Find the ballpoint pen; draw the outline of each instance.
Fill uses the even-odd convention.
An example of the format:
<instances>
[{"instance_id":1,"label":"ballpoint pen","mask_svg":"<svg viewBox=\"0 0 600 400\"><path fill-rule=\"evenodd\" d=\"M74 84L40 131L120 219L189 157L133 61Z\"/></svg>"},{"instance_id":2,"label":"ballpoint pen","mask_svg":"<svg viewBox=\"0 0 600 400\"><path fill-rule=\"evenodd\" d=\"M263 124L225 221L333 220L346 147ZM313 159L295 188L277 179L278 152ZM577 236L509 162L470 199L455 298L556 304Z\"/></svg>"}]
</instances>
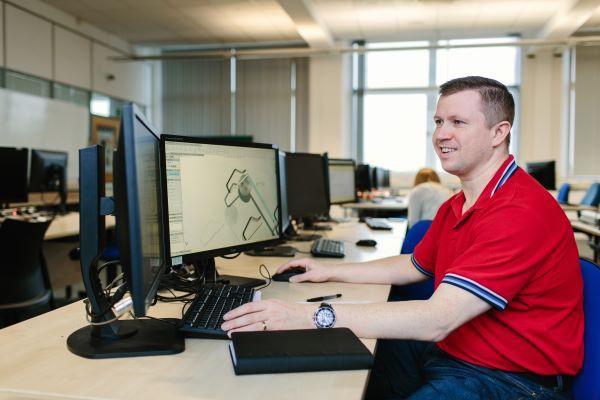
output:
<instances>
[{"instance_id":1,"label":"ballpoint pen","mask_svg":"<svg viewBox=\"0 0 600 400\"><path fill-rule=\"evenodd\" d=\"M309 302L316 302L334 299L337 298L339 298L343 295L341 294L332 294L334 295L329 295L312 298L307 299L306 301Z\"/></svg>"}]
</instances>

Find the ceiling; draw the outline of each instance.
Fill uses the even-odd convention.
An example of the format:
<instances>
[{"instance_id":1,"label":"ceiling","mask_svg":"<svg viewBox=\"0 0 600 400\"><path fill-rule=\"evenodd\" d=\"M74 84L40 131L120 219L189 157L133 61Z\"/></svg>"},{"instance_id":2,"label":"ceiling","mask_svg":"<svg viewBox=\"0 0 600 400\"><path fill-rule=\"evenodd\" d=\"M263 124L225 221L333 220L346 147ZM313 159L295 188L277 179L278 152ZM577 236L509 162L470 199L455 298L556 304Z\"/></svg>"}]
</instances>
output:
<instances>
[{"instance_id":1,"label":"ceiling","mask_svg":"<svg viewBox=\"0 0 600 400\"><path fill-rule=\"evenodd\" d=\"M358 39L371 40L408 40L503 36L509 34L518 34L527 39L561 40L574 36L600 35L600 0L41 0L50 5L137 45L167 46L236 45L276 44L280 45L305 44L312 48L327 48Z\"/></svg>"}]
</instances>

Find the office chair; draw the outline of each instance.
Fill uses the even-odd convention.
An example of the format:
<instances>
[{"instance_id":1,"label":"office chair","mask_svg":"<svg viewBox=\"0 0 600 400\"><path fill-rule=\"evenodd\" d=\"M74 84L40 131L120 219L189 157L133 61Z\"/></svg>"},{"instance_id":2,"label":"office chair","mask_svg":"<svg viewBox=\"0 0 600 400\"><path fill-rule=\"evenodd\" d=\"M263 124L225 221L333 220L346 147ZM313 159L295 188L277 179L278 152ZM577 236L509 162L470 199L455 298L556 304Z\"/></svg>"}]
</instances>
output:
<instances>
[{"instance_id":1,"label":"office chair","mask_svg":"<svg viewBox=\"0 0 600 400\"><path fill-rule=\"evenodd\" d=\"M424 300L429 298L433 294L434 288L434 278L425 281L408 285L398 286L393 285L391 289L388 301L417 300ZM401 254L411 254L416 246L422 239L431 225L432 221L430 220L421 220L416 223L407 231L401 249Z\"/></svg>"},{"instance_id":2,"label":"office chair","mask_svg":"<svg viewBox=\"0 0 600 400\"><path fill-rule=\"evenodd\" d=\"M11 219L5 219L0 226L0 326L6 326L26 319L50 310L54 308L54 300L42 247L45 233L51 221L30 221Z\"/></svg>"},{"instance_id":3,"label":"office chair","mask_svg":"<svg viewBox=\"0 0 600 400\"><path fill-rule=\"evenodd\" d=\"M585 322L584 345L584 360L582 369L575 379L573 389L573 395L575 400L589 399L600 399L600 381L598 377L600 374L600 342L598 339L600 336L600 316L596 307L600 304L600 292L597 287L600 287L600 267L596 264L589 260L581 258L580 262L583 279L584 289L584 314Z\"/></svg>"},{"instance_id":4,"label":"office chair","mask_svg":"<svg viewBox=\"0 0 600 400\"><path fill-rule=\"evenodd\" d=\"M569 183L563 183L559 189L558 193L557 194L557 201L561 204L568 204L568 199L571 186Z\"/></svg>"},{"instance_id":5,"label":"office chair","mask_svg":"<svg viewBox=\"0 0 600 400\"><path fill-rule=\"evenodd\" d=\"M589 187L584 196L580 202L580 205L588 206L593 207L598 207L600 200L600 183L596 182Z\"/></svg>"}]
</instances>

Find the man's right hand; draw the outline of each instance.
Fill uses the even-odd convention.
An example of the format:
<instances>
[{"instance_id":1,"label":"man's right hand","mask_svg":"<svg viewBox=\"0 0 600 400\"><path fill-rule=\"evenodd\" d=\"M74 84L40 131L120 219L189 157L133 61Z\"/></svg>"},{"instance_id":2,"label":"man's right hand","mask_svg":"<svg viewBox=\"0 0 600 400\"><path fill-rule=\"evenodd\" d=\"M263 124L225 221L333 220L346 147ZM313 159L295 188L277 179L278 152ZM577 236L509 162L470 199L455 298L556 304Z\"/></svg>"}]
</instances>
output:
<instances>
[{"instance_id":1,"label":"man's right hand","mask_svg":"<svg viewBox=\"0 0 600 400\"><path fill-rule=\"evenodd\" d=\"M305 272L291 277L289 281L294 283L305 282L324 282L328 280L330 276L329 268L309 258L305 258L301 259L296 259L289 262L278 267L276 273L280 273L294 267L304 268Z\"/></svg>"}]
</instances>

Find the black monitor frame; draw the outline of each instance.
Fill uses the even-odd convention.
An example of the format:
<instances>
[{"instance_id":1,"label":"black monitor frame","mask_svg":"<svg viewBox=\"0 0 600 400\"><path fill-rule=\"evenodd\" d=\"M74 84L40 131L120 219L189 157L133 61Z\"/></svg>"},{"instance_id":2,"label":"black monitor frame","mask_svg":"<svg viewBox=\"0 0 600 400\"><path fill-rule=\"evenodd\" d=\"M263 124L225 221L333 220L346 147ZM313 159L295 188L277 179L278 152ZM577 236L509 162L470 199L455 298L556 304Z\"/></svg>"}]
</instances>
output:
<instances>
[{"instance_id":1,"label":"black monitor frame","mask_svg":"<svg viewBox=\"0 0 600 400\"><path fill-rule=\"evenodd\" d=\"M8 147L0 147L0 207L4 207L9 205L9 203L24 202L28 202L28 149L24 148Z\"/></svg>"},{"instance_id":2,"label":"black monitor frame","mask_svg":"<svg viewBox=\"0 0 600 400\"><path fill-rule=\"evenodd\" d=\"M313 225L314 220L320 216L328 216L330 207L328 176L328 169L327 154L303 153L287 153L286 160L286 176L287 186L288 208L289 214L297 221L302 221L305 229L318 229L318 225ZM313 185L318 184L318 177L305 175L309 171L306 167L307 162L316 164L319 163L319 167L313 170L321 174L323 187L319 188L314 187L308 189L305 185ZM316 198L317 203L310 204L307 200L307 195L313 202ZM299 168L303 163L305 164L303 167ZM328 227L322 227L325 229L331 229ZM302 174L302 178L298 177Z\"/></svg>"},{"instance_id":3,"label":"black monitor frame","mask_svg":"<svg viewBox=\"0 0 600 400\"><path fill-rule=\"evenodd\" d=\"M356 186L356 191L367 192L373 189L371 166L368 164L358 164L356 167L356 180L355 178Z\"/></svg>"},{"instance_id":4,"label":"black monitor frame","mask_svg":"<svg viewBox=\"0 0 600 400\"><path fill-rule=\"evenodd\" d=\"M328 180L329 194L330 204L337 204L354 203L357 201L356 182L356 164L355 160L351 159L340 159L328 158L328 166L337 165L349 165L352 167L353 175L352 177L353 181L353 185L352 189L353 191L353 198L351 199L340 201L334 201L331 197L331 175L328 170Z\"/></svg>"},{"instance_id":5,"label":"black monitor frame","mask_svg":"<svg viewBox=\"0 0 600 400\"><path fill-rule=\"evenodd\" d=\"M67 177L68 153L63 151L58 151L35 149L31 149L29 192L38 192L42 193L49 192L58 192L60 197L60 210L65 211L67 193Z\"/></svg>"},{"instance_id":6,"label":"black monitor frame","mask_svg":"<svg viewBox=\"0 0 600 400\"><path fill-rule=\"evenodd\" d=\"M137 317L145 316L149 303L155 296L159 281L165 271L165 263L160 261L160 254L164 257L164 248L160 237L156 242L159 256L149 252L144 242L155 233L161 235L162 229L157 227L156 232L147 231L152 227L152 221L142 220L140 213L143 207L148 207L148 201L157 201L155 212L157 225L162 219L160 180L157 175L147 188L156 185L154 198L141 198L145 192L138 186L147 184L139 181L139 176L148 177L147 169L141 169L137 161L148 162L149 157L154 157L156 174L160 172L158 157L158 136L135 105L129 104L123 108L122 124L113 170L115 198L105 197L105 180L104 147L97 145L80 150L80 259L83 281L88 295L86 310L92 323L72 333L67 340L67 347L73 353L86 358L108 358L176 354L186 349L183 334L178 330L175 320L155 320L151 319L119 320L114 311L116 304L122 299L126 289L130 289L132 309ZM119 239L120 260L127 284L111 293L105 292L100 281L98 261L105 244L105 216L114 213L117 217L117 232ZM147 152L148 147L142 147L143 140L155 140L155 151ZM150 280L146 274L149 270L152 275Z\"/></svg>"},{"instance_id":7,"label":"black monitor frame","mask_svg":"<svg viewBox=\"0 0 600 400\"><path fill-rule=\"evenodd\" d=\"M550 161L530 162L526 162L526 171L543 186L546 190L556 190L556 164L554 160L548 160Z\"/></svg>"},{"instance_id":8,"label":"black monitor frame","mask_svg":"<svg viewBox=\"0 0 600 400\"><path fill-rule=\"evenodd\" d=\"M264 149L273 151L274 155L275 171L277 175L276 182L277 207L276 214L278 224L277 229L278 237L276 238L248 243L238 243L234 245L181 255L181 263L174 264L171 254L171 247L170 240L165 240L167 264L171 267L177 267L182 264L192 264L196 271L200 271L205 283L223 283L247 287L255 287L265 285L265 281L261 279L218 274L214 258L256 249L260 249L279 244L284 241L282 231L281 200L279 160L279 151L276 146L269 144L215 140L207 138L163 134L160 141L161 161L161 174L164 205L164 222L166 238L170 237L167 172L166 147L167 142L175 142L235 147Z\"/></svg>"}]
</instances>

